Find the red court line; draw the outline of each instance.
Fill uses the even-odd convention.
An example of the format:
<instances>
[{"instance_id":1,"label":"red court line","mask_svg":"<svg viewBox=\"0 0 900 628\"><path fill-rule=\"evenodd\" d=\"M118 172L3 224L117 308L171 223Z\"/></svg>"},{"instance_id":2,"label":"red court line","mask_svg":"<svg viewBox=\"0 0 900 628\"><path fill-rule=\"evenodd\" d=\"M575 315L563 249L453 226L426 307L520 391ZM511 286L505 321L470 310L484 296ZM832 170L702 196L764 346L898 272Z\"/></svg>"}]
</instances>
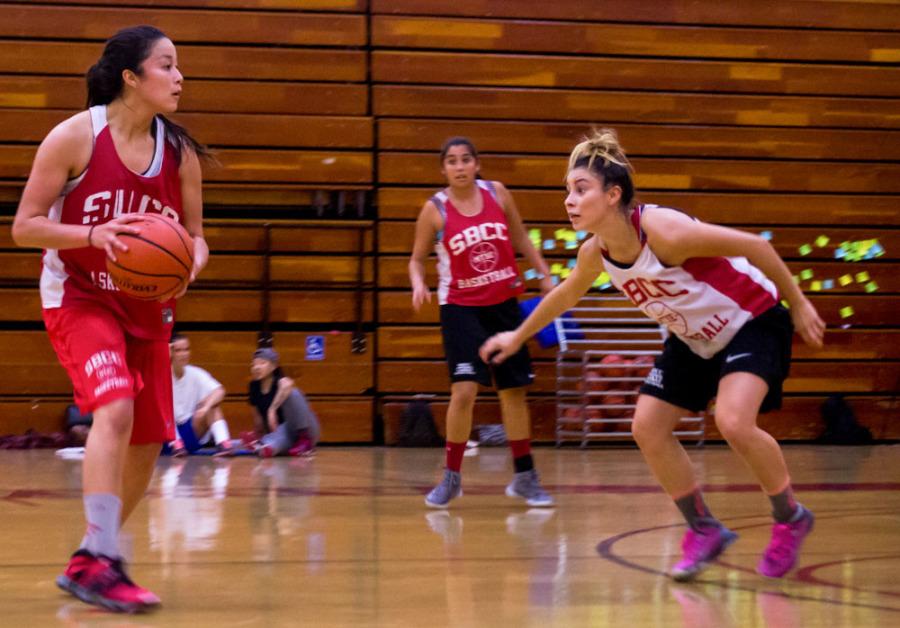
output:
<instances>
[{"instance_id":1,"label":"red court line","mask_svg":"<svg viewBox=\"0 0 900 628\"><path fill-rule=\"evenodd\" d=\"M431 490L432 485L410 485L376 486L368 485L315 488L309 487L279 487L275 489L276 495L284 497L351 497L406 496L424 494ZM544 484L546 490L557 495L597 494L628 494L663 493L658 485L592 484L564 484L550 485ZM900 492L900 482L833 483L799 483L793 485L794 490L800 492L846 492L857 491L880 492ZM81 489L12 489L0 490L0 500L25 504L22 500L45 499L82 499ZM702 491L709 493L737 493L760 492L761 488L756 484L703 484ZM499 495L505 492L505 484L466 484L466 492L471 495ZM255 497L272 494L269 487L227 488L227 497ZM198 487L189 493L178 495L184 497L200 497L211 496L213 490L209 487ZM148 491L148 497L158 498L162 496L159 490ZM180 486L181 491L188 487Z\"/></svg>"}]
</instances>

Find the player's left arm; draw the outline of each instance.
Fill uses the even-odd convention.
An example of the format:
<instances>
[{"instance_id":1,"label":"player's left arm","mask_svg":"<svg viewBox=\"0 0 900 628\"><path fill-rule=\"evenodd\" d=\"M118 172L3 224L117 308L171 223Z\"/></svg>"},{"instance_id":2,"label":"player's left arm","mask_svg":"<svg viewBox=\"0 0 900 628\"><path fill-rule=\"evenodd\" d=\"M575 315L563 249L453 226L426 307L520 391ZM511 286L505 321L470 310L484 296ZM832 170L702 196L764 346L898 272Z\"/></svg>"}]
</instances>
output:
<instances>
[{"instance_id":1,"label":"player's left arm","mask_svg":"<svg viewBox=\"0 0 900 628\"><path fill-rule=\"evenodd\" d=\"M770 243L761 236L729 228L697 221L682 213L664 208L656 208L644 213L641 223L651 249L664 265L677 266L692 258L715 257L744 257L774 282L781 296L787 300L796 330L809 346L822 347L825 324L811 303L793 280L792 274Z\"/></svg>"},{"instance_id":2,"label":"player's left arm","mask_svg":"<svg viewBox=\"0 0 900 628\"><path fill-rule=\"evenodd\" d=\"M494 184L507 218L510 240L516 250L520 252L529 262L534 269L542 276L540 280L541 292L546 295L554 288L550 275L550 268L540 252L535 248L528 235L511 193L501 182L495 181Z\"/></svg>"},{"instance_id":3,"label":"player's left arm","mask_svg":"<svg viewBox=\"0 0 900 628\"><path fill-rule=\"evenodd\" d=\"M199 414L206 415L214 408L222 403L226 395L226 391L223 386L219 385L198 403L197 413Z\"/></svg>"},{"instance_id":4,"label":"player's left arm","mask_svg":"<svg viewBox=\"0 0 900 628\"><path fill-rule=\"evenodd\" d=\"M208 262L209 251L203 232L202 175L200 163L196 153L188 148L184 148L182 152L182 158L179 170L181 185L183 225L193 239L194 245L194 263L190 278L192 283Z\"/></svg>"},{"instance_id":5,"label":"player's left arm","mask_svg":"<svg viewBox=\"0 0 900 628\"><path fill-rule=\"evenodd\" d=\"M295 385L294 379L284 376L278 379L277 390L270 407L270 412L279 409L290 395Z\"/></svg>"}]
</instances>

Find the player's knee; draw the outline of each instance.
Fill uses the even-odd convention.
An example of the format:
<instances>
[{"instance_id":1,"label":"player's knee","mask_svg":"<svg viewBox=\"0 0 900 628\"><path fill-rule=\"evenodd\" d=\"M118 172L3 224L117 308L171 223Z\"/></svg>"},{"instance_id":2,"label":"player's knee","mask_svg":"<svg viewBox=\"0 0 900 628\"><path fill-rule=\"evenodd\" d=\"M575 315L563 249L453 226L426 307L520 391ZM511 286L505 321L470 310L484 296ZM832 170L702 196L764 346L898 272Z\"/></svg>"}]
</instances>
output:
<instances>
[{"instance_id":1,"label":"player's knee","mask_svg":"<svg viewBox=\"0 0 900 628\"><path fill-rule=\"evenodd\" d=\"M723 438L731 444L739 446L750 434L755 426L754 417L750 416L737 410L717 408L715 419L716 425Z\"/></svg>"},{"instance_id":2,"label":"player's knee","mask_svg":"<svg viewBox=\"0 0 900 628\"><path fill-rule=\"evenodd\" d=\"M454 385L451 390L451 402L459 407L470 407L474 406L477 396L477 385L474 384L470 386L466 385L460 386Z\"/></svg>"},{"instance_id":3,"label":"player's knee","mask_svg":"<svg viewBox=\"0 0 900 628\"><path fill-rule=\"evenodd\" d=\"M117 436L122 436L131 433L133 424L133 404L131 400L117 400L96 409L93 414L94 418L92 430L98 430Z\"/></svg>"},{"instance_id":4,"label":"player's knee","mask_svg":"<svg viewBox=\"0 0 900 628\"><path fill-rule=\"evenodd\" d=\"M636 442L641 449L651 449L655 444L661 440L664 435L660 434L659 429L655 427L651 418L647 414L636 413L632 422L632 433Z\"/></svg>"}]
</instances>

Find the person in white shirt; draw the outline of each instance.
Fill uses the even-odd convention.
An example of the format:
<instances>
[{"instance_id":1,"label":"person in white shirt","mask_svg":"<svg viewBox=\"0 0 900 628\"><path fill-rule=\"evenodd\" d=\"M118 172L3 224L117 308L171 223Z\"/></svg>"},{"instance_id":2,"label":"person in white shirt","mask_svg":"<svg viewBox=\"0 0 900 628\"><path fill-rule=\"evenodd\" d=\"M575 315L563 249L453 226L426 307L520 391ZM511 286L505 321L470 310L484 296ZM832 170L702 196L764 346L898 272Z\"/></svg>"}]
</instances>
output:
<instances>
[{"instance_id":1,"label":"person in white shirt","mask_svg":"<svg viewBox=\"0 0 900 628\"><path fill-rule=\"evenodd\" d=\"M178 456L194 453L203 447L213 443L219 451L217 455L233 455L239 444L231 440L229 429L221 409L221 404L225 396L225 388L205 370L190 364L190 341L185 335L174 334L170 344L174 414L178 435L171 445L173 455Z\"/></svg>"}]
</instances>

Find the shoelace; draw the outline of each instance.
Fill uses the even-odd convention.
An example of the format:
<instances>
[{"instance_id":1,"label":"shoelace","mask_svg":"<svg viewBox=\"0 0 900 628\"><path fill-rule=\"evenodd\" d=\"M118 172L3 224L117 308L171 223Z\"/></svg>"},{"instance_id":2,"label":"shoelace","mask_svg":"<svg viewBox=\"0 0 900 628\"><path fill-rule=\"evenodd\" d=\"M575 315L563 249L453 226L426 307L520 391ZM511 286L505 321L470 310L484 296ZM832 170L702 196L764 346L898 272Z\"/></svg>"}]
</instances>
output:
<instances>
[{"instance_id":1,"label":"shoelace","mask_svg":"<svg viewBox=\"0 0 900 628\"><path fill-rule=\"evenodd\" d=\"M688 534L684 539L682 547L683 551L690 554L695 555L702 551L708 543L712 543L718 535L718 530L711 530L706 534L698 532L694 530L690 530Z\"/></svg>"},{"instance_id":2,"label":"shoelace","mask_svg":"<svg viewBox=\"0 0 900 628\"><path fill-rule=\"evenodd\" d=\"M773 529L773 538L768 553L772 557L781 560L788 558L792 553L794 548L792 547L794 539L793 531L789 524L776 524Z\"/></svg>"},{"instance_id":3,"label":"shoelace","mask_svg":"<svg viewBox=\"0 0 900 628\"><path fill-rule=\"evenodd\" d=\"M119 574L121 581L131 586L136 586L132 580L131 580L126 571L122 559L117 559L111 563L112 568Z\"/></svg>"},{"instance_id":4,"label":"shoelace","mask_svg":"<svg viewBox=\"0 0 900 628\"><path fill-rule=\"evenodd\" d=\"M100 558L99 561L104 565L104 569L95 575L94 580L90 585L91 589L98 592L107 590L126 579L118 568L116 568L115 561L107 560Z\"/></svg>"},{"instance_id":5,"label":"shoelace","mask_svg":"<svg viewBox=\"0 0 900 628\"><path fill-rule=\"evenodd\" d=\"M522 488L524 493L528 498L532 498L541 496L542 490L539 483L538 475L535 473L527 476L522 483L524 485Z\"/></svg>"},{"instance_id":6,"label":"shoelace","mask_svg":"<svg viewBox=\"0 0 900 628\"><path fill-rule=\"evenodd\" d=\"M703 541L703 535L700 534L693 530L690 530L685 536L683 540L682 547L683 552L687 554L694 554L701 548Z\"/></svg>"}]
</instances>

